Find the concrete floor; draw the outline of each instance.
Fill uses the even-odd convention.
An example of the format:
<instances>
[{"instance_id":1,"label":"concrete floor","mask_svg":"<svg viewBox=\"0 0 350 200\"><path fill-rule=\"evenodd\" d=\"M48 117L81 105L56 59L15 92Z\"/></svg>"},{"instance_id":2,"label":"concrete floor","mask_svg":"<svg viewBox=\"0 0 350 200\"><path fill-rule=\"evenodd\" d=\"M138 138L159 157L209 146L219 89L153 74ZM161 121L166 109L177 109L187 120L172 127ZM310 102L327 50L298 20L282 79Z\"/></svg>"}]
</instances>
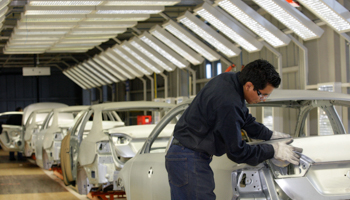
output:
<instances>
[{"instance_id":1,"label":"concrete floor","mask_svg":"<svg viewBox=\"0 0 350 200\"><path fill-rule=\"evenodd\" d=\"M26 160L22 161L9 161L9 153L4 151L0 148L0 200L88 200L87 196L83 195L79 195L74 189L75 188L65 186L62 180L55 176L52 171L48 171L42 169L36 165ZM98 199L96 196L94 199Z\"/></svg>"}]
</instances>

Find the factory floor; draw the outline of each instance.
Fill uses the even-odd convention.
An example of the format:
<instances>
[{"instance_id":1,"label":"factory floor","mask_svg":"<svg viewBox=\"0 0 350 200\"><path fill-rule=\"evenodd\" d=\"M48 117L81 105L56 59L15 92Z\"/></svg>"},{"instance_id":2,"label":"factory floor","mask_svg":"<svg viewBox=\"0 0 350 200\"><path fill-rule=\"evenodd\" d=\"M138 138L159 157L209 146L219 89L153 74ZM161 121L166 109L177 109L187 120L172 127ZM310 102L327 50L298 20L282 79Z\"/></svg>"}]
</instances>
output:
<instances>
[{"instance_id":1,"label":"factory floor","mask_svg":"<svg viewBox=\"0 0 350 200\"><path fill-rule=\"evenodd\" d=\"M81 195L76 192L74 188L65 186L62 180L55 176L52 171L44 170L28 161L27 159L21 160L9 161L9 153L4 151L3 149L0 149L0 200L87 200L91 199L85 195ZM92 199L100 199L95 197Z\"/></svg>"}]
</instances>

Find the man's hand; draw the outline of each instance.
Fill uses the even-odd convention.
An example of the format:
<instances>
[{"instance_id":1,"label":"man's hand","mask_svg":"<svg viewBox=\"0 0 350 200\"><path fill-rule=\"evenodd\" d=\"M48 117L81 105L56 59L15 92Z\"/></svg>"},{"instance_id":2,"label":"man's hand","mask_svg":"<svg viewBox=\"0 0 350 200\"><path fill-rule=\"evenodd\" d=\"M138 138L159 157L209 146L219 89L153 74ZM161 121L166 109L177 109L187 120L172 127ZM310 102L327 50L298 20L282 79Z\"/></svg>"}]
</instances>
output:
<instances>
[{"instance_id":1,"label":"man's hand","mask_svg":"<svg viewBox=\"0 0 350 200\"><path fill-rule=\"evenodd\" d=\"M273 139L290 138L292 137L288 134L282 133L277 131L273 131L273 133L270 139L270 140Z\"/></svg>"},{"instance_id":2,"label":"man's hand","mask_svg":"<svg viewBox=\"0 0 350 200\"><path fill-rule=\"evenodd\" d=\"M289 144L293 142L293 139L291 139L286 141L274 143L272 145L274 149L275 152L274 157L275 159L283 161L286 161L295 165L299 165L300 159L300 155L299 155L295 152L301 153L303 149L302 148L294 147L290 145Z\"/></svg>"}]
</instances>

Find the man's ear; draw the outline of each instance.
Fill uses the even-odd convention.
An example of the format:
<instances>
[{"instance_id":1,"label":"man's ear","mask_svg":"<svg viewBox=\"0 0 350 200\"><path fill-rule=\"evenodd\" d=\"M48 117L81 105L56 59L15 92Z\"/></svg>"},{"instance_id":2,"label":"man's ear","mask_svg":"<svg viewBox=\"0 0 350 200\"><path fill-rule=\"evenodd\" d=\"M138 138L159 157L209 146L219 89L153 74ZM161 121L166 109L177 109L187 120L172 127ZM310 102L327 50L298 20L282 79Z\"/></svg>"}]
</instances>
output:
<instances>
[{"instance_id":1,"label":"man's ear","mask_svg":"<svg viewBox=\"0 0 350 200\"><path fill-rule=\"evenodd\" d=\"M250 82L246 82L246 84L244 86L245 90L250 91L248 90L253 90L254 89L254 85Z\"/></svg>"}]
</instances>

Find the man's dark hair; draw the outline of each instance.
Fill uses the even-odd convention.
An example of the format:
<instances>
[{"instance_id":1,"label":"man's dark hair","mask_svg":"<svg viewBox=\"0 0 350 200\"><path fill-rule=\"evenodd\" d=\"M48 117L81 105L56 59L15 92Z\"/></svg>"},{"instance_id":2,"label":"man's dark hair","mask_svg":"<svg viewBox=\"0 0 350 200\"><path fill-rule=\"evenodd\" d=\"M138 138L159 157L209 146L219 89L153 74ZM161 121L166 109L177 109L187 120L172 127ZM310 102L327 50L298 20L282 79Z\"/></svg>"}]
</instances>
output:
<instances>
[{"instance_id":1,"label":"man's dark hair","mask_svg":"<svg viewBox=\"0 0 350 200\"><path fill-rule=\"evenodd\" d=\"M268 83L272 85L274 88L278 88L280 84L281 80L280 76L279 75L275 69L273 65L271 65L268 61L260 59L254 61L247 64L243 69L239 75L239 82L243 85L248 82L252 82L254 86L254 90L260 90L264 89L267 85Z\"/></svg>"},{"instance_id":2,"label":"man's dark hair","mask_svg":"<svg viewBox=\"0 0 350 200\"><path fill-rule=\"evenodd\" d=\"M18 107L14 110L17 111L21 111L23 109L20 107Z\"/></svg>"}]
</instances>

